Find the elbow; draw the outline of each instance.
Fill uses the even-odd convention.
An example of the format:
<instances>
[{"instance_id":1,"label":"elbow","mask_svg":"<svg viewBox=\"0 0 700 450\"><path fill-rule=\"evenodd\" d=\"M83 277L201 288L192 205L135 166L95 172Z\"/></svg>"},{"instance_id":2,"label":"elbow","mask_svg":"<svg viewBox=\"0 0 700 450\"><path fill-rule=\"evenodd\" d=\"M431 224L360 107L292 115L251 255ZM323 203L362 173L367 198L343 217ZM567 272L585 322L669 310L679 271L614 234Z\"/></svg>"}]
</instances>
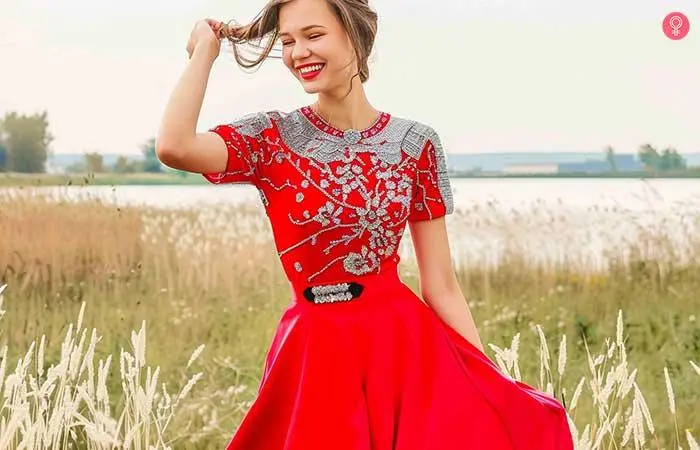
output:
<instances>
[{"instance_id":1,"label":"elbow","mask_svg":"<svg viewBox=\"0 0 700 450\"><path fill-rule=\"evenodd\" d=\"M155 150L156 155L160 162L169 167L177 169L179 164L183 159L184 153L184 146L174 141L162 138L158 138L156 141Z\"/></svg>"},{"instance_id":2,"label":"elbow","mask_svg":"<svg viewBox=\"0 0 700 450\"><path fill-rule=\"evenodd\" d=\"M433 299L437 299L458 296L462 296L461 288L457 279L452 272L452 274L445 276L438 275L426 281L421 287L421 295L425 300L429 302Z\"/></svg>"},{"instance_id":3,"label":"elbow","mask_svg":"<svg viewBox=\"0 0 700 450\"><path fill-rule=\"evenodd\" d=\"M436 303L444 299L453 297L455 293L453 290L447 289L422 289L421 292L421 296L426 303L432 306Z\"/></svg>"}]
</instances>

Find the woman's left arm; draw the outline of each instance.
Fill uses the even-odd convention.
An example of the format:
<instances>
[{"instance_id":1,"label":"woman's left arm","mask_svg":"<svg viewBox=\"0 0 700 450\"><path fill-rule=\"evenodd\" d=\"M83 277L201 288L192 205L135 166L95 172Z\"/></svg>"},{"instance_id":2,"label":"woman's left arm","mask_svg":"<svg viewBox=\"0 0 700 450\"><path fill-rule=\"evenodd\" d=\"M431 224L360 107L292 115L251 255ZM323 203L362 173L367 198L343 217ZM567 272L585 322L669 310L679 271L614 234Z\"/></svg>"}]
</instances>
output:
<instances>
[{"instance_id":1,"label":"woman's left arm","mask_svg":"<svg viewBox=\"0 0 700 450\"><path fill-rule=\"evenodd\" d=\"M461 290L453 268L445 219L444 216L431 220L409 221L409 225L419 270L419 279L421 295L425 301L437 314L442 320L484 353L484 349L468 304Z\"/></svg>"}]
</instances>

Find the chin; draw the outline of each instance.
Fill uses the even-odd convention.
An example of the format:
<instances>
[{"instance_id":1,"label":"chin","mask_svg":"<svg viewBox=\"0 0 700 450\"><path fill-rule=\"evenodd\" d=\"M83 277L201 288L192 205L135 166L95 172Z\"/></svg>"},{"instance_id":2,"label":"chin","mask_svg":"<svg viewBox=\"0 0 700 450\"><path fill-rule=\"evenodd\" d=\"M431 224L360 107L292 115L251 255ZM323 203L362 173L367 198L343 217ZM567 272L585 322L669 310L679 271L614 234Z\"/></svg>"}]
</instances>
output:
<instances>
[{"instance_id":1,"label":"chin","mask_svg":"<svg viewBox=\"0 0 700 450\"><path fill-rule=\"evenodd\" d=\"M317 94L323 92L327 90L326 83L318 82L317 81L313 82L306 82L300 79L300 82L305 92L309 94Z\"/></svg>"},{"instance_id":2,"label":"chin","mask_svg":"<svg viewBox=\"0 0 700 450\"><path fill-rule=\"evenodd\" d=\"M329 97L342 97L347 89L342 86L321 82L305 82L301 80L300 81L304 90L308 94L323 94Z\"/></svg>"},{"instance_id":3,"label":"chin","mask_svg":"<svg viewBox=\"0 0 700 450\"><path fill-rule=\"evenodd\" d=\"M316 94L322 91L322 90L318 88L318 87L311 84L306 83L302 83L302 86L304 90L307 94Z\"/></svg>"}]
</instances>

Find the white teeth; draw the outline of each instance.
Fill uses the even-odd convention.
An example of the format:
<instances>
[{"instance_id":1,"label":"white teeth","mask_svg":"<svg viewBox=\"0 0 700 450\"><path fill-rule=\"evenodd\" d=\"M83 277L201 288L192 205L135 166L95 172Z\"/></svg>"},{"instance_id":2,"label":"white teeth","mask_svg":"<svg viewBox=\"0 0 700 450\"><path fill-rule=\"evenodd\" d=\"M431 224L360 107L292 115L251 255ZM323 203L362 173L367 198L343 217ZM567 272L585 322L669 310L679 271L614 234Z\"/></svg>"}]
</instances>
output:
<instances>
[{"instance_id":1,"label":"white teeth","mask_svg":"<svg viewBox=\"0 0 700 450\"><path fill-rule=\"evenodd\" d=\"M324 65L316 64L318 65L309 66L299 69L300 73L304 74L320 70L323 66Z\"/></svg>"}]
</instances>

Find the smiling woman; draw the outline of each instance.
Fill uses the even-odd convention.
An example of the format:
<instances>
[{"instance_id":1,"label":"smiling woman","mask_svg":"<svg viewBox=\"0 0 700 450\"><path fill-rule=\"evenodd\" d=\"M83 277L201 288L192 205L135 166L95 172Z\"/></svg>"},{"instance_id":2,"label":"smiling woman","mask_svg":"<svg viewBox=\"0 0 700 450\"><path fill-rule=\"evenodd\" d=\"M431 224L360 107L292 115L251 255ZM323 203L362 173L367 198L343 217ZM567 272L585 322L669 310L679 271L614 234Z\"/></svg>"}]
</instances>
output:
<instances>
[{"instance_id":1,"label":"smiling woman","mask_svg":"<svg viewBox=\"0 0 700 450\"><path fill-rule=\"evenodd\" d=\"M251 24L232 26L222 24L221 35L232 42L236 59L241 66L251 68L260 64L268 58L280 39L283 47L283 56L286 66L298 75L301 67L309 63L294 63L304 57L299 52L309 52L320 58L329 52L341 52L337 61L347 61L339 67L332 68L341 72L355 69L362 84L369 79L368 59L372 51L377 31L377 16L365 0L324 0L320 2L312 2L284 0L272 0ZM252 44L260 50L254 58L245 58L239 50L239 46ZM304 86L308 93L318 92L320 86L310 87ZM324 20L330 11L337 20L330 21ZM284 23L286 28L279 27L279 23ZM317 62L325 64L326 60ZM321 9L317 3L323 4Z\"/></svg>"},{"instance_id":2,"label":"smiling woman","mask_svg":"<svg viewBox=\"0 0 700 450\"><path fill-rule=\"evenodd\" d=\"M377 17L365 0L272 0L251 24L231 26L211 20L197 23L187 46L191 59L167 105L156 148L161 161L175 168L200 173L213 184L246 183L256 187L271 224L277 252L292 290L291 302L282 316L266 357L257 397L230 442L228 450L453 450L476 449L505 450L570 450L573 446L565 409L555 398L509 378L487 357L453 269L444 217L454 210L445 154L438 134L431 126L378 110L368 101L363 84L369 77L368 61L377 31ZM282 61L307 93L317 94L317 101L289 112L262 111L216 126L204 134L195 131L207 79L223 36L234 44L236 59L244 67L255 67L268 57L277 41L282 45ZM399 243L409 225L418 263L421 299L399 278ZM251 44L260 51L254 58L245 58L238 47Z\"/></svg>"}]
</instances>

